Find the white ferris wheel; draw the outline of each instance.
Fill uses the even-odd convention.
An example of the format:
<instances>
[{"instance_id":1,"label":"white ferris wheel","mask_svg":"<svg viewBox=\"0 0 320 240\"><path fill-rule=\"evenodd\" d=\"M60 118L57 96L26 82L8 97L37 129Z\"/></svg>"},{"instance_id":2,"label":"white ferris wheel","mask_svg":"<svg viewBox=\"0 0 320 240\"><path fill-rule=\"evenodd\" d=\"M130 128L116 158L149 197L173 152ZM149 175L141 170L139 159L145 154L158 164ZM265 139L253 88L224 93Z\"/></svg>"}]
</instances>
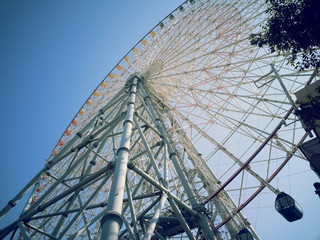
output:
<instances>
[{"instance_id":1,"label":"white ferris wheel","mask_svg":"<svg viewBox=\"0 0 320 240\"><path fill-rule=\"evenodd\" d=\"M286 193L286 169L293 161L304 161L305 157L297 148L309 137L295 113L292 101L295 93L319 79L319 75L313 70L302 72L288 65L284 58L270 54L267 49L250 46L249 35L261 30L260 26L265 20L265 1L257 0L238 1L230 0L188 0L173 11L150 31L122 58L92 93L63 133L43 168L1 211L1 216L9 211L25 193L30 192L30 196L19 218L0 232L0 237L31 239L260 239L251 221L259 206L273 205L275 200L277 209L289 222L302 218L299 206ZM291 213L282 211L289 206L294 206Z\"/></svg>"}]
</instances>

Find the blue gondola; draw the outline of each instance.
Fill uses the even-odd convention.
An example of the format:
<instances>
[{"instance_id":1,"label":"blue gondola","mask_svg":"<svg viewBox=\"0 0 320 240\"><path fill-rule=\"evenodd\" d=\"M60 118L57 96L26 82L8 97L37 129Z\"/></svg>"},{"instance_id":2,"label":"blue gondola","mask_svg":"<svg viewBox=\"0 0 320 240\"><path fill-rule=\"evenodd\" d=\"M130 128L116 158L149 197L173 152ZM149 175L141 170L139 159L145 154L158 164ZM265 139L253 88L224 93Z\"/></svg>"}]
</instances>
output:
<instances>
[{"instance_id":1,"label":"blue gondola","mask_svg":"<svg viewBox=\"0 0 320 240\"><path fill-rule=\"evenodd\" d=\"M247 228L244 228L240 230L237 234L235 239L238 240L254 240L254 239L251 233Z\"/></svg>"},{"instance_id":2,"label":"blue gondola","mask_svg":"<svg viewBox=\"0 0 320 240\"><path fill-rule=\"evenodd\" d=\"M291 196L283 192L281 192L281 193L277 195L275 202L275 208L287 221L292 222L301 219L303 215L303 213L302 209L295 201Z\"/></svg>"}]
</instances>

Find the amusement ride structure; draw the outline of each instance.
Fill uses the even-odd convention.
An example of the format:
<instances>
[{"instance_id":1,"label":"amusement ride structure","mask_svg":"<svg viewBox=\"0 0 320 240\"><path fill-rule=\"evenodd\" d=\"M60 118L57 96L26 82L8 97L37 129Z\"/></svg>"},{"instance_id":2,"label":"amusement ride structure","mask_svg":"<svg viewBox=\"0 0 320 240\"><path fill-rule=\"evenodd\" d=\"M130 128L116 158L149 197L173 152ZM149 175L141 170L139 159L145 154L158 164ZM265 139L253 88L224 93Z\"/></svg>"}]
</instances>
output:
<instances>
[{"instance_id":1,"label":"amusement ride structure","mask_svg":"<svg viewBox=\"0 0 320 240\"><path fill-rule=\"evenodd\" d=\"M266 18L264 0L188 0L171 13L141 39L102 81L78 112L55 147L43 168L0 212L2 218L26 193L30 196L19 218L0 231L0 238L13 239L181 239L260 239L242 210L264 191L272 193L277 211L288 221L300 220L303 212L293 198L271 182L291 159L309 159L316 172L319 166L310 160L319 150L319 140L318 115L311 110L319 99L319 73L315 70L301 72L288 65L284 58L270 54L267 49L250 46L249 35L260 30L259 26Z\"/></svg>"}]
</instances>

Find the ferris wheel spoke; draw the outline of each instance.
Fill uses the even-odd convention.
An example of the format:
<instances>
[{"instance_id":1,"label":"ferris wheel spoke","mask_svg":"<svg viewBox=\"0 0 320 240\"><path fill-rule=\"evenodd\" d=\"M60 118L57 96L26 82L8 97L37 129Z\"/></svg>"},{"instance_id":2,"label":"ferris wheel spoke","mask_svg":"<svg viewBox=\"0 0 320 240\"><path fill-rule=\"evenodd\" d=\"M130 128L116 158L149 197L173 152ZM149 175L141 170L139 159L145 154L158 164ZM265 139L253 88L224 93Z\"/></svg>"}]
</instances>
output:
<instances>
[{"instance_id":1,"label":"ferris wheel spoke","mask_svg":"<svg viewBox=\"0 0 320 240\"><path fill-rule=\"evenodd\" d=\"M229 199L229 201L227 195L222 195L224 196L224 200L222 201L227 205L225 206L229 206L228 208L234 209L237 206L235 205L234 205L233 201ZM197 151L198 150L193 150L193 145L189 143L184 143L187 145L184 145L189 147L186 149L189 149L188 153L192 155L192 153L196 153ZM212 180L210 182L211 184L218 181L215 176L210 173L209 172L209 176L211 174L211 176ZM202 160L202 164L200 163L196 163L195 166L201 166L206 163ZM182 135L185 137L181 138L185 140L188 139L185 134L184 135L182 131ZM220 201L219 209L223 209L221 204L222 202ZM238 216L242 219L244 219L244 218L241 214ZM203 172L203 171L208 168L202 168L201 172ZM213 189L215 189L220 186L217 186ZM196 159L196 156L195 157L194 155L194 159ZM200 156L198 155L197 155L198 158ZM208 175L205 177L208 178ZM200 174L200 172L197 173ZM224 210L222 211L227 211L225 210ZM222 200L221 198L220 200ZM212 192L213 194L213 191Z\"/></svg>"},{"instance_id":2,"label":"ferris wheel spoke","mask_svg":"<svg viewBox=\"0 0 320 240\"><path fill-rule=\"evenodd\" d=\"M178 54L177 55L179 54L180 56L181 54L178 49L177 51L174 52ZM205 44L210 44L210 41L205 41L204 40ZM206 33L208 34L204 35L204 37L205 37L211 33ZM190 47L189 45L186 49L190 48ZM229 29L228 32L231 32L229 31L233 29ZM171 62L169 61L171 60L167 61L165 62ZM199 49L195 49L195 51L197 50ZM220 24L223 25L223 23ZM219 28L219 26L216 27Z\"/></svg>"},{"instance_id":3,"label":"ferris wheel spoke","mask_svg":"<svg viewBox=\"0 0 320 240\"><path fill-rule=\"evenodd\" d=\"M202 45L200 46L193 51L197 52L197 53L196 57L197 56L199 55L198 59L199 58L205 56L211 55L213 53L208 53L208 50L204 51L204 55L199 54L199 49L200 51L203 47L204 49L204 45ZM234 43L231 43L226 45L226 43L222 43L224 44L220 46L222 47L218 47L218 45L215 49L215 53L216 52L220 51L224 49L228 49L229 47L234 46ZM180 56L182 54L180 53L179 53L180 55L179 55L182 59L188 55L185 56L184 55ZM196 60L198 58L193 58L192 60ZM240 40L243 42L246 40ZM190 50L189 49L189 52L186 53L189 54ZM207 33L207 35L209 34L211 33ZM240 41L237 42L240 43ZM207 43L205 43L205 44L209 44ZM189 48L191 47L189 46L188 46ZM237 50L240 51L240 50L241 49ZM191 62L191 60L189 61ZM168 62L167 60L166 62ZM210 41L209 43L210 44ZM170 64L170 61L169 62Z\"/></svg>"},{"instance_id":4,"label":"ferris wheel spoke","mask_svg":"<svg viewBox=\"0 0 320 240\"><path fill-rule=\"evenodd\" d=\"M289 155L288 154L286 158L278 168L267 180L269 182L271 182L277 174L288 162L296 151L297 151L297 147L295 145L292 149L292 154ZM252 194L250 198L249 198L236 209L237 214L238 213L252 201L265 187L266 186L262 185ZM218 225L215 227L218 229L221 227L233 218L231 215L225 219ZM298 144L300 144L304 141L307 136L307 133L305 133L303 137L300 140Z\"/></svg>"},{"instance_id":5,"label":"ferris wheel spoke","mask_svg":"<svg viewBox=\"0 0 320 240\"><path fill-rule=\"evenodd\" d=\"M181 70L183 71L179 72L172 71L176 68L166 69L166 71L162 71L166 74L158 74L155 76L150 75L152 76L148 79L153 80L153 79L155 80L159 78L160 75L163 79L173 77L180 75L183 75L184 77L188 75L200 72L202 72L205 70L218 70L230 67L230 64L228 63L223 62L223 63L219 65L207 66L202 68L198 68L194 69L194 68L189 69L187 65L186 70ZM243 60L242 62L243 64L250 63L250 60ZM266 56L265 59L269 59L270 58ZM266 64L267 67L270 63L270 62ZM193 61L197 59L192 59ZM168 72L170 73L165 73ZM259 77L261 76L256 76ZM171 69L171 73L170 71Z\"/></svg>"},{"instance_id":6,"label":"ferris wheel spoke","mask_svg":"<svg viewBox=\"0 0 320 240\"><path fill-rule=\"evenodd\" d=\"M247 100L245 101L251 100L255 100L259 102L262 102L271 103L273 106L278 107L282 105L291 105L290 103L286 101L282 101L274 99L274 95L268 95L267 97L266 93L264 96L254 96L254 93L251 94L253 95L233 94L235 93L217 91L213 90L208 90L202 89L192 88L192 92L193 91L199 94L206 93L210 94L226 96L229 98L236 98L240 100L245 99Z\"/></svg>"},{"instance_id":7,"label":"ferris wheel spoke","mask_svg":"<svg viewBox=\"0 0 320 240\"><path fill-rule=\"evenodd\" d=\"M181 37L185 38L183 34L196 31L196 26L199 26L199 23L193 18L194 14L189 14L189 16L182 16L183 20L188 20L187 24L181 24L181 22L177 23L177 27L180 28L180 31L174 32L172 34L168 34L169 38L168 38L164 40L170 44L166 46L162 46L164 47L159 50L159 56L155 58L156 60L161 59L159 60L164 60L163 56L166 57L171 55L169 54L175 54L174 48L171 46L174 46L179 39L180 42ZM208 13L211 11L208 9L203 9L199 8L200 11L204 11L204 12ZM178 53L180 49L177 49ZM163 36L166 37L166 35ZM181 48L182 47L184 46L179 47Z\"/></svg>"},{"instance_id":8,"label":"ferris wheel spoke","mask_svg":"<svg viewBox=\"0 0 320 240\"><path fill-rule=\"evenodd\" d=\"M228 112L233 112L231 111L246 113L245 106L248 106L252 105L252 102L247 101L244 99L239 97L237 98L231 94L230 93L228 98L223 98L220 100L224 103L228 102L228 104L225 104L228 109ZM216 109L224 109L224 107L220 106L219 105L219 101L215 101L215 104L213 104L206 106L207 107L203 109L209 109L209 111ZM253 110L259 114L263 115L263 113L267 116L273 115L270 110L269 112L268 112L264 110L264 108L257 107ZM265 110L269 110L266 104L264 104L264 107L267 109ZM211 99L207 99L209 104L210 101L211 103ZM233 99L235 99L235 103L233 103ZM250 112L250 114L255 114L252 112ZM242 106L242 102L243 104L244 106ZM226 95L221 95L224 96ZM260 113L257 112L262 112Z\"/></svg>"},{"instance_id":9,"label":"ferris wheel spoke","mask_svg":"<svg viewBox=\"0 0 320 240\"><path fill-rule=\"evenodd\" d=\"M211 137L202 130L197 126L196 125L192 125L200 134L206 138L211 142L219 149L223 152L236 163L240 166L242 167L244 164L230 152ZM263 179L257 174L249 168L244 169L247 171L253 176L260 181L260 183L267 187L272 191L275 193L279 192L273 187L265 180ZM184 120L188 122L191 126L192 123L185 118Z\"/></svg>"}]
</instances>

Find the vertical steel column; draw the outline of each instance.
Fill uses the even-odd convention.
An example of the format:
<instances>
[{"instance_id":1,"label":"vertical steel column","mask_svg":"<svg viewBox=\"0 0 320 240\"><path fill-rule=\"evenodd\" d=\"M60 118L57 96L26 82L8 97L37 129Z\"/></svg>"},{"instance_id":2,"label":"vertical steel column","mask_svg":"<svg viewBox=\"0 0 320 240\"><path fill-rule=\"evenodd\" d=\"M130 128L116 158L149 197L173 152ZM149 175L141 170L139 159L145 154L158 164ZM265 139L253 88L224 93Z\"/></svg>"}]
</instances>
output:
<instances>
[{"instance_id":1,"label":"vertical steel column","mask_svg":"<svg viewBox=\"0 0 320 240\"><path fill-rule=\"evenodd\" d=\"M143 240L150 240L153 234L161 212L165 202L167 199L167 195L164 193L163 192L159 203L152 218L151 219L147 230L143 238Z\"/></svg>"},{"instance_id":2,"label":"vertical steel column","mask_svg":"<svg viewBox=\"0 0 320 240\"><path fill-rule=\"evenodd\" d=\"M121 215L122 210L123 200L125 185L128 159L130 150L130 146L133 123L133 117L135 109L135 101L138 82L141 79L136 75L129 79L128 78L128 82L132 80L132 83L129 95L129 102L127 106L127 111L125 120L119 149L117 150L117 154L113 178L108 200L107 211L103 218L101 220L101 225L102 231L101 235L100 240L114 240L118 239L119 231L123 223Z\"/></svg>"}]
</instances>

